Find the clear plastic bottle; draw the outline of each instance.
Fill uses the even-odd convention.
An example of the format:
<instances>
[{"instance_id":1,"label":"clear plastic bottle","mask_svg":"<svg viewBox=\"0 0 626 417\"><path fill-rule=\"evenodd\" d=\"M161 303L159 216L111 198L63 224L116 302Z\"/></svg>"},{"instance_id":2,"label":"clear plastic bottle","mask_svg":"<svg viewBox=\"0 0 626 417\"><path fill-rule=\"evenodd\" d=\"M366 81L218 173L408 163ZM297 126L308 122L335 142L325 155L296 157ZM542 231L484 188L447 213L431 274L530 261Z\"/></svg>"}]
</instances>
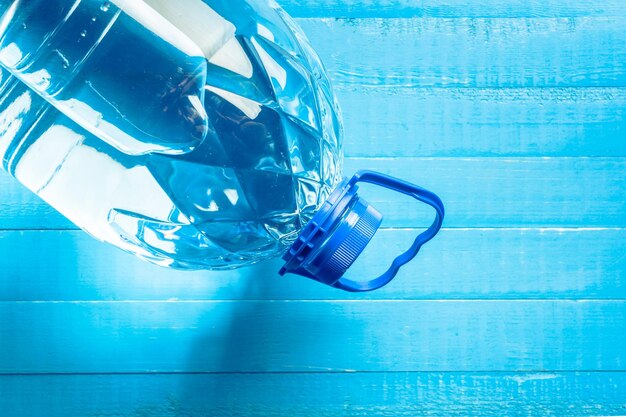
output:
<instances>
[{"instance_id":1,"label":"clear plastic bottle","mask_svg":"<svg viewBox=\"0 0 626 417\"><path fill-rule=\"evenodd\" d=\"M3 67L0 110L0 150L5 168L74 223L96 237L157 263L179 268L225 268L244 265L278 253L295 238L340 178L340 124L337 107L324 69L302 34L276 5L265 1L121 0L106 2L99 0L2 0L0 62Z\"/></svg>"},{"instance_id":2,"label":"clear plastic bottle","mask_svg":"<svg viewBox=\"0 0 626 417\"><path fill-rule=\"evenodd\" d=\"M184 269L240 267L283 252L298 239L302 231L328 200L339 204L339 198L328 198L341 180L341 116L324 67L297 25L271 0L0 0L0 62L2 69L0 88L0 156L5 169L74 223L92 235L157 264ZM364 232L356 246L370 239L380 223L380 218L356 199L329 217L339 221L355 210L361 210L347 231ZM337 248L349 265L361 250L353 250L345 257L345 245ZM319 238L330 230L314 231L308 238Z\"/></svg>"}]
</instances>

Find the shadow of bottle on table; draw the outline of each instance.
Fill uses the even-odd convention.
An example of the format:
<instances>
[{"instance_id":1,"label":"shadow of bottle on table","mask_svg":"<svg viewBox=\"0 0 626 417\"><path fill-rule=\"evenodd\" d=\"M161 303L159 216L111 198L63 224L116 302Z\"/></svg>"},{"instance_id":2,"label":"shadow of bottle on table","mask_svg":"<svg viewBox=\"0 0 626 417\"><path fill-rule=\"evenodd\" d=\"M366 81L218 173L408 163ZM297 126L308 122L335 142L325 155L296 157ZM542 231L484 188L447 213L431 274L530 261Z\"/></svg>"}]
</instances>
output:
<instances>
[{"instance_id":1,"label":"shadow of bottle on table","mask_svg":"<svg viewBox=\"0 0 626 417\"><path fill-rule=\"evenodd\" d=\"M330 315L333 311L332 305L325 301L294 302L288 298L299 298L292 289L302 285L301 281L289 282L290 279L304 279L291 276L280 277L277 272L281 264L277 261L270 261L241 271L241 282L245 283L238 300L218 302L204 311L198 322L200 334L193 343L187 362L187 371L195 374L185 375L181 385L180 407L192 415L204 415L219 416L280 414L298 408L307 397L308 390L303 384L306 374L289 374L305 370L317 372L329 371L324 365L334 354L326 348L328 340L324 335L333 336L340 344L341 334L345 334L345 323L337 323ZM306 284L300 294L306 294Z\"/></svg>"}]
</instances>

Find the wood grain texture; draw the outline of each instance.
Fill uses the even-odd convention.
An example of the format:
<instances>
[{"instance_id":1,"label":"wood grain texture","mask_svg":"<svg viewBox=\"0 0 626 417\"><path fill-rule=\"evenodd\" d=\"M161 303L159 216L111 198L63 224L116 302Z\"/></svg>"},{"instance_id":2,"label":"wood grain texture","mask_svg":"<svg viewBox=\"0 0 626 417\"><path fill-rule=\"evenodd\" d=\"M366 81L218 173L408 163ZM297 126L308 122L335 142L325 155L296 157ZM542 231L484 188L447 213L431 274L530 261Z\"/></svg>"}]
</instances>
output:
<instances>
[{"instance_id":1,"label":"wood grain texture","mask_svg":"<svg viewBox=\"0 0 626 417\"><path fill-rule=\"evenodd\" d=\"M365 294L346 293L294 276L279 277L277 272L282 264L279 259L245 269L216 272L207 271L189 272L174 271L148 264L115 248L96 241L82 231L54 231L0 232L0 252L12 255L0 257L0 271L5 271L4 279L0 279L0 301L177 300L243 300L434 299L626 299L626 229L446 229L424 249L416 260L408 264L391 284L381 290ZM387 267L389 260L408 246L418 230L382 230L365 254L351 269L351 277L367 278Z\"/></svg>"},{"instance_id":2,"label":"wood grain texture","mask_svg":"<svg viewBox=\"0 0 626 417\"><path fill-rule=\"evenodd\" d=\"M18 374L41 373L237 372L459 371L626 371L626 301L513 301L509 300L451 301L269 301L225 302L171 300L150 302L0 302L0 373Z\"/></svg>"},{"instance_id":3,"label":"wood grain texture","mask_svg":"<svg viewBox=\"0 0 626 417\"><path fill-rule=\"evenodd\" d=\"M331 73L334 84L340 88L354 86L384 89L399 87L470 87L493 88L528 87L626 87L626 17L599 17L595 18L506 18L498 19L464 18L446 19L434 18L338 19L308 19L299 21Z\"/></svg>"},{"instance_id":4,"label":"wood grain texture","mask_svg":"<svg viewBox=\"0 0 626 417\"><path fill-rule=\"evenodd\" d=\"M256 374L94 375L0 376L0 413L7 415L62 417L78 415L116 417L157 416L161 417L200 416L334 417L339 416L364 416L413 417L419 415L454 416L566 416L622 415L626 413L626 376L621 373L575 373L321 373Z\"/></svg>"},{"instance_id":5,"label":"wood grain texture","mask_svg":"<svg viewBox=\"0 0 626 417\"><path fill-rule=\"evenodd\" d=\"M355 158L348 158L345 162L345 173L352 173L360 169L374 169L418 184L434 191L445 201L447 210L445 227L626 227L626 158ZM10 198L0 197L0 213L0 229L53 229L76 228L46 204L3 172L0 176L0 189L6 190ZM430 224L432 213L411 199L396 193L369 189L365 185L363 195L386 216L384 227L413 227ZM23 203L16 207L13 198Z\"/></svg>"},{"instance_id":6,"label":"wood grain texture","mask_svg":"<svg viewBox=\"0 0 626 417\"><path fill-rule=\"evenodd\" d=\"M626 156L626 88L508 88L504 89L450 88L364 88L356 86L338 91L338 96L345 113L345 149L347 156L360 157L382 156L387 157L428 157L523 156L531 157Z\"/></svg>"},{"instance_id":7,"label":"wood grain texture","mask_svg":"<svg viewBox=\"0 0 626 417\"><path fill-rule=\"evenodd\" d=\"M626 13L622 0L587 0L583 1L557 0L546 1L538 0L388 0L314 0L280 0L279 2L288 12L297 17L441 17L445 18L466 17L487 17L491 18L514 17L563 17L600 16L624 16Z\"/></svg>"}]
</instances>

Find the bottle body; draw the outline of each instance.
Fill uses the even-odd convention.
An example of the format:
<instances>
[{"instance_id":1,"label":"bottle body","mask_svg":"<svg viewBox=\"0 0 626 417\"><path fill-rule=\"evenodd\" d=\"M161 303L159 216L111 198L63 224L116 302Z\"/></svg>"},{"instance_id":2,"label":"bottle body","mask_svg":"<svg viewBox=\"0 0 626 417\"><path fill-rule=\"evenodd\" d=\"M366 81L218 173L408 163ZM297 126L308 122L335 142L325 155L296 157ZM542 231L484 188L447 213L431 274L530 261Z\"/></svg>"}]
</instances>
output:
<instances>
[{"instance_id":1,"label":"bottle body","mask_svg":"<svg viewBox=\"0 0 626 417\"><path fill-rule=\"evenodd\" d=\"M299 29L272 1L232 0L66 1L54 1L64 14L38 24L19 1L1 2L3 12L0 62L3 66L0 87L0 154L4 168L82 229L101 239L158 264L179 268L230 268L245 265L283 252L319 208L341 177L341 116L323 67ZM102 22L82 37L84 22ZM28 33L17 29L25 24L39 28Z\"/></svg>"}]
</instances>

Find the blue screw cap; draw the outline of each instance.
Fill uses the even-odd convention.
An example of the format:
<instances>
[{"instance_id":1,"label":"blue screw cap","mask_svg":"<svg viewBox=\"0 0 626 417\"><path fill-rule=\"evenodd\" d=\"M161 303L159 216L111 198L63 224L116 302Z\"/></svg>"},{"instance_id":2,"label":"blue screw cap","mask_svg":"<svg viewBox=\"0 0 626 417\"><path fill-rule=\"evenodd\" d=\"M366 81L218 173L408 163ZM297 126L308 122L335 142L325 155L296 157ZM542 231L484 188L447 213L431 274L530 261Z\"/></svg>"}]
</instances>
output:
<instances>
[{"instance_id":1,"label":"blue screw cap","mask_svg":"<svg viewBox=\"0 0 626 417\"><path fill-rule=\"evenodd\" d=\"M279 272L282 275L289 273L301 275L334 287L353 292L370 291L384 286L394 278L400 267L414 258L423 244L434 237L441 227L444 215L444 208L440 199L434 194L422 188L401 180L371 171L360 171L349 180L345 179L324 203L318 212L303 230L296 241L283 257L286 262ZM435 208L436 218L430 228L418 236L409 250L396 258L386 272L378 278L368 281L353 281L342 277L363 251L378 230L383 218L379 212L358 195L358 182L365 182L377 185L409 195Z\"/></svg>"}]
</instances>

